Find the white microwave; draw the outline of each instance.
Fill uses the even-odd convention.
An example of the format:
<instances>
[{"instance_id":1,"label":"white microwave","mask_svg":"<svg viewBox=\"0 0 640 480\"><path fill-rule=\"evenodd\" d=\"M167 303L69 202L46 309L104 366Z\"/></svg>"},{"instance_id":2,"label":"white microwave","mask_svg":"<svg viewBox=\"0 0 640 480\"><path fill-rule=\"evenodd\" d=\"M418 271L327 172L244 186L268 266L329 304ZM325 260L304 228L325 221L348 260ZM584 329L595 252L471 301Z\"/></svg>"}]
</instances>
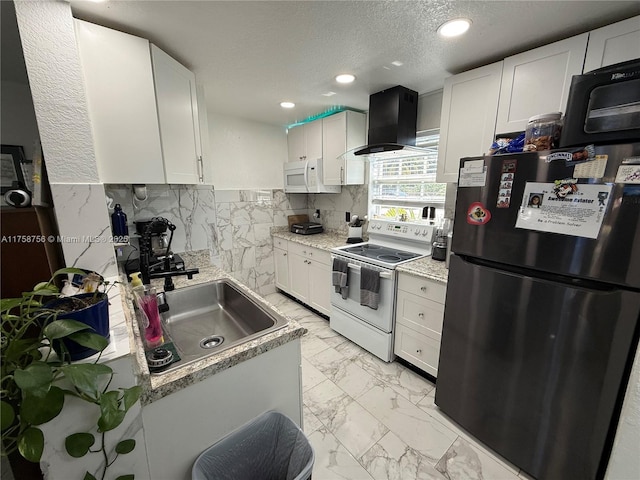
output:
<instances>
[{"instance_id":1,"label":"white microwave","mask_svg":"<svg viewBox=\"0 0 640 480\"><path fill-rule=\"evenodd\" d=\"M341 185L324 185L322 179L322 158L315 160L307 160L284 163L284 191L287 193L341 193Z\"/></svg>"}]
</instances>

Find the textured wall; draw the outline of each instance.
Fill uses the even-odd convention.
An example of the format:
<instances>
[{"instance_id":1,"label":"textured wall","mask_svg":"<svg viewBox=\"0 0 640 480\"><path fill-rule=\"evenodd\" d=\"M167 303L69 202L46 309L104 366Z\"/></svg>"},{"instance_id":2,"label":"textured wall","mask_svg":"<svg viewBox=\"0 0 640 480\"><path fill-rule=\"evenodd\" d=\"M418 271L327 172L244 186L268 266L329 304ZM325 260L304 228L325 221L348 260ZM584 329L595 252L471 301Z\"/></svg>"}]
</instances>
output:
<instances>
[{"instance_id":1,"label":"textured wall","mask_svg":"<svg viewBox=\"0 0 640 480\"><path fill-rule=\"evenodd\" d=\"M92 269L108 277L117 273L113 246L108 243L109 221L104 203L104 187L99 182L92 133L70 6L67 2L51 1L28 2L15 2L16 14L43 151L53 195L55 211L61 236L71 239L62 244L66 264Z\"/></svg>"},{"instance_id":2,"label":"textured wall","mask_svg":"<svg viewBox=\"0 0 640 480\"><path fill-rule=\"evenodd\" d=\"M51 183L90 183L99 182L82 73L75 37L70 6L67 2L49 1L27 2L15 2L16 12L35 108L41 140Z\"/></svg>"}]
</instances>

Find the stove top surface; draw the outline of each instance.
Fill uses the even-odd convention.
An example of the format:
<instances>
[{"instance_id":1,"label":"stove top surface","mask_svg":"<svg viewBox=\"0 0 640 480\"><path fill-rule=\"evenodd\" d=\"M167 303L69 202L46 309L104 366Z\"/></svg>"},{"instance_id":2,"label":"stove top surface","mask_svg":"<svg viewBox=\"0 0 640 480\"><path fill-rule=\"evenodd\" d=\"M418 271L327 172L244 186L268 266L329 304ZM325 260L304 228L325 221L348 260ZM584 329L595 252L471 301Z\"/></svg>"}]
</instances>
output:
<instances>
[{"instance_id":1,"label":"stove top surface","mask_svg":"<svg viewBox=\"0 0 640 480\"><path fill-rule=\"evenodd\" d=\"M349 256L356 258L361 258L379 262L393 266L411 260L425 256L419 253L405 251L397 248L379 245L371 243L364 243L352 246L339 248L340 252Z\"/></svg>"}]
</instances>

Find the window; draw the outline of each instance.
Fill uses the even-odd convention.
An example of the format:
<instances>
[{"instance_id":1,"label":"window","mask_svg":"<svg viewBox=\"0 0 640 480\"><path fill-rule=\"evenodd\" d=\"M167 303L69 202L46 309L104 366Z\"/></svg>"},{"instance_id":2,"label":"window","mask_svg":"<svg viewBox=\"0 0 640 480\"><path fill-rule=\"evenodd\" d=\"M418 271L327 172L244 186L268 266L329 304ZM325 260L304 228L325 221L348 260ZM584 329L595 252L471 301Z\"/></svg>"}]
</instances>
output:
<instances>
[{"instance_id":1,"label":"window","mask_svg":"<svg viewBox=\"0 0 640 480\"><path fill-rule=\"evenodd\" d=\"M435 206L440 212L441 217L445 199L446 183L435 183L437 167L439 130L430 130L417 133L416 145L429 151L425 156L376 160L370 162L370 187L369 191L370 211L374 218L396 220L405 214L408 221L420 220L423 206Z\"/></svg>"}]
</instances>

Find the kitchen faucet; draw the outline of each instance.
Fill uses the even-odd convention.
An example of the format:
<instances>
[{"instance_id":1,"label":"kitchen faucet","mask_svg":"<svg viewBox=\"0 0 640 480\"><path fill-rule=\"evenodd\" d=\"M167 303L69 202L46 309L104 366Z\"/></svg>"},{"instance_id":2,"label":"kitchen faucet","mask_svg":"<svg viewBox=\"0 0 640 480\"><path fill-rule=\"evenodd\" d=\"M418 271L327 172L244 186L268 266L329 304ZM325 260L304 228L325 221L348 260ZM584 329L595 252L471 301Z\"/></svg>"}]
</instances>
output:
<instances>
[{"instance_id":1,"label":"kitchen faucet","mask_svg":"<svg viewBox=\"0 0 640 480\"><path fill-rule=\"evenodd\" d=\"M170 291L175 289L172 278L176 276L186 275L188 279L192 279L194 274L198 274L200 269L196 268L181 270L173 270L172 265L173 255L170 250L173 232L177 228L170 221L162 217L155 217L146 227L142 235L140 243L140 270L143 284L149 284L151 279L164 278L164 291ZM162 262L162 271L154 272L151 271L151 243L150 239L152 232L159 226L165 226L171 233L164 257L156 258ZM154 263L154 268L159 263Z\"/></svg>"}]
</instances>

